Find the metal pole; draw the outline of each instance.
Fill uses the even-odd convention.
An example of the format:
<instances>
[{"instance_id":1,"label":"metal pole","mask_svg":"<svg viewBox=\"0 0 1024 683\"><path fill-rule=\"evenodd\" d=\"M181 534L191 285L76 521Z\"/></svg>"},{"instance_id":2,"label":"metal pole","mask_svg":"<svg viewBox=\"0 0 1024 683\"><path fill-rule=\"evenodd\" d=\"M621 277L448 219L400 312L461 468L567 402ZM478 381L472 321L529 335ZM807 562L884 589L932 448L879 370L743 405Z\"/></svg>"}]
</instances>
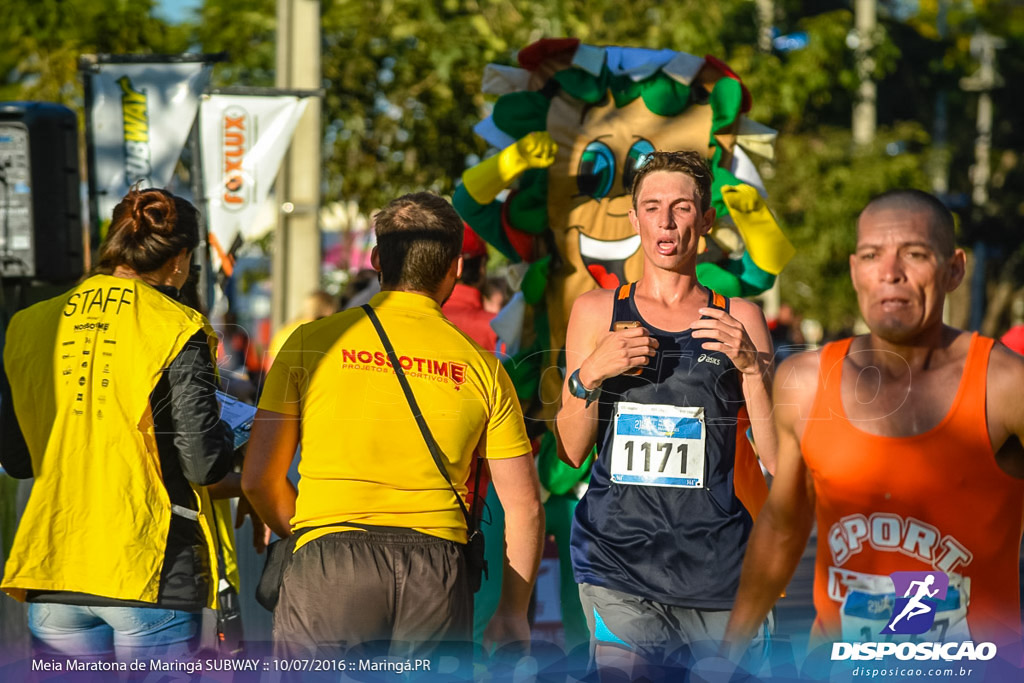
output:
<instances>
[{"instance_id":1,"label":"metal pole","mask_svg":"<svg viewBox=\"0 0 1024 683\"><path fill-rule=\"evenodd\" d=\"M932 146L928 163L932 192L941 199L945 199L949 191L949 166L950 156L948 148L948 101L946 89L941 87L936 94ZM945 41L948 35L948 0L939 0L938 5L937 28L940 40Z\"/></svg>"},{"instance_id":2,"label":"metal pole","mask_svg":"<svg viewBox=\"0 0 1024 683\"><path fill-rule=\"evenodd\" d=\"M978 71L969 77L960 80L963 90L979 92L977 115L975 150L975 164L971 167L970 175L972 182L972 201L975 211L982 211L988 202L988 184L990 177L990 154L992 137L993 109L990 91L1003 85L1003 79L996 69L996 50L1005 47L1005 41L980 31L971 40L971 51L979 60L980 66Z\"/></svg>"},{"instance_id":3,"label":"metal pole","mask_svg":"<svg viewBox=\"0 0 1024 683\"><path fill-rule=\"evenodd\" d=\"M874 139L877 125L876 102L877 96L875 83L872 78L874 62L870 55L877 23L877 13L876 0L855 0L855 52L857 72L859 80L856 102L853 109L852 124L853 143L859 147L869 145Z\"/></svg>"},{"instance_id":4,"label":"metal pole","mask_svg":"<svg viewBox=\"0 0 1024 683\"><path fill-rule=\"evenodd\" d=\"M975 162L969 171L972 184L973 221L980 222L984 219L989 197L988 186L990 175L990 157L993 111L990 92L1004 83L995 66L996 50L1005 46L1005 42L982 31L971 38L971 52L979 59L980 67L976 73L960 81L961 89L979 92L977 115L977 134L975 142ZM986 262L992 247L984 242L980 241L975 244L974 271L972 275L969 329L976 330L982 328L987 302Z\"/></svg>"},{"instance_id":5,"label":"metal pole","mask_svg":"<svg viewBox=\"0 0 1024 683\"><path fill-rule=\"evenodd\" d=\"M321 152L321 103L319 98L312 98L296 129L290 149L277 180L277 194L280 211L272 264L272 322L275 330L297 315L306 295L320 286L321 247L318 214L320 200ZM322 84L320 54L320 4L318 0L278 0L278 41L276 85L282 88L320 89Z\"/></svg>"},{"instance_id":6,"label":"metal pole","mask_svg":"<svg viewBox=\"0 0 1024 683\"><path fill-rule=\"evenodd\" d=\"M271 270L271 329L276 332L288 319L285 300L287 295L287 252L288 248L287 231L289 227L287 219L280 209L286 203L289 192L289 159L286 157L279 172L275 185L276 198L279 209L277 225L273 242ZM291 59L291 42L292 0L277 0L277 41L275 82L278 87L290 87Z\"/></svg>"},{"instance_id":7,"label":"metal pole","mask_svg":"<svg viewBox=\"0 0 1024 683\"><path fill-rule=\"evenodd\" d=\"M191 191L196 205L201 208L199 225L200 231L200 239L196 256L202 268L197 287L201 301L208 315L212 310L215 297L214 287L217 281L212 271L213 266L209 243L208 202L202 170L202 148L200 130L201 116L197 115L189 136L189 146L191 158L190 179Z\"/></svg>"},{"instance_id":8,"label":"metal pole","mask_svg":"<svg viewBox=\"0 0 1024 683\"><path fill-rule=\"evenodd\" d=\"M100 241L100 229L101 219L99 215L95 165L95 145L93 133L92 108L94 95L92 81L92 74L96 68L96 57L92 55L82 55L79 60L79 70L83 79L84 99L84 110L86 153L86 167L88 192L89 226L87 239L88 251L85 265L87 272L92 266L92 255L97 251Z\"/></svg>"},{"instance_id":9,"label":"metal pole","mask_svg":"<svg viewBox=\"0 0 1024 683\"><path fill-rule=\"evenodd\" d=\"M981 209L988 203L988 183L990 176L990 155L992 136L993 110L990 92L995 83L995 45L991 36L983 33L975 37L978 42L977 51L980 55L980 69L977 75L982 87L979 93L977 109L977 134L975 142L975 163L971 171L973 188L972 193L972 201L975 207Z\"/></svg>"},{"instance_id":10,"label":"metal pole","mask_svg":"<svg viewBox=\"0 0 1024 683\"><path fill-rule=\"evenodd\" d=\"M770 53L772 50L772 30L774 23L774 0L756 0L758 27L758 50L764 53Z\"/></svg>"},{"instance_id":11,"label":"metal pole","mask_svg":"<svg viewBox=\"0 0 1024 683\"><path fill-rule=\"evenodd\" d=\"M972 202L976 208L983 208L988 202L989 196L987 187L990 176L990 157L993 113L991 96L988 91L984 91L979 94L977 113L977 135L975 143L975 163L972 169L973 188L972 193Z\"/></svg>"}]
</instances>

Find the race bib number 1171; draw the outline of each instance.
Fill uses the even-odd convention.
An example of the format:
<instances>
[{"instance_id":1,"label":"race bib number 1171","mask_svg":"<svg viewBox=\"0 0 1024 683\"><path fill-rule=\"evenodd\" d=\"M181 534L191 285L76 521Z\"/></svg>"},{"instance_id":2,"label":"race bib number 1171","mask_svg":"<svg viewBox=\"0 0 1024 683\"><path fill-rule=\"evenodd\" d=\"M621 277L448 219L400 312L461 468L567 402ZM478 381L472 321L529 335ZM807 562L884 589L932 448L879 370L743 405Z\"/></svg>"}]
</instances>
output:
<instances>
[{"instance_id":1,"label":"race bib number 1171","mask_svg":"<svg viewBox=\"0 0 1024 683\"><path fill-rule=\"evenodd\" d=\"M705 436L704 409L655 404L643 404L619 402L615 408L610 466L610 481L623 484L670 487L703 488L705 475Z\"/></svg>"}]
</instances>

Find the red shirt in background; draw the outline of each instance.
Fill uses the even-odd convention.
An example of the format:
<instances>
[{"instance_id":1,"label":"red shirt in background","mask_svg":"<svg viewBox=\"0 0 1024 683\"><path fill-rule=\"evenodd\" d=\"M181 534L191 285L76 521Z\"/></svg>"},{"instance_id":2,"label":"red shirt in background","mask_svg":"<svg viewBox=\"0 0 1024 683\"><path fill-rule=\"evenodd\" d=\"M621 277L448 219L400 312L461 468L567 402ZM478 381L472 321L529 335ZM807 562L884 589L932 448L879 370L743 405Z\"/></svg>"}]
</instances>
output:
<instances>
[{"instance_id":1,"label":"red shirt in background","mask_svg":"<svg viewBox=\"0 0 1024 683\"><path fill-rule=\"evenodd\" d=\"M462 331L468 335L487 352L494 354L497 343L497 335L490 326L490 322L495 316L483 309L482 293L476 288L457 282L452 294L442 307L443 314ZM482 498L486 498L490 478L488 470L480 472L480 489ZM469 475L468 486L470 490L469 501L472 505L474 483L478 458L474 459Z\"/></svg>"},{"instance_id":2,"label":"red shirt in background","mask_svg":"<svg viewBox=\"0 0 1024 683\"><path fill-rule=\"evenodd\" d=\"M1010 349L1019 354L1024 355L1024 323L1013 327L1002 336L1000 341Z\"/></svg>"},{"instance_id":3,"label":"red shirt in background","mask_svg":"<svg viewBox=\"0 0 1024 683\"><path fill-rule=\"evenodd\" d=\"M495 315L484 310L482 295L479 289L457 282L451 296L442 308L444 315L488 352L494 354L497 344L497 335L489 325Z\"/></svg>"}]
</instances>

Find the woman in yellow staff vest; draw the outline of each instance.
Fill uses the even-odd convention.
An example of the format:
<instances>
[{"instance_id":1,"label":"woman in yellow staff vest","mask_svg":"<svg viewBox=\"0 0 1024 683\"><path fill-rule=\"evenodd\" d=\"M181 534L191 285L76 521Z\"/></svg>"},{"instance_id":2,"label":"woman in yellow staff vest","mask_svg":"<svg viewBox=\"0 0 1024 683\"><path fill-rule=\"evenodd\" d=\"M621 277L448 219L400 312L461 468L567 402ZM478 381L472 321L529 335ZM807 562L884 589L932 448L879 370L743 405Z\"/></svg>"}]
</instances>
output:
<instances>
[{"instance_id":1,"label":"woman in yellow staff vest","mask_svg":"<svg viewBox=\"0 0 1024 683\"><path fill-rule=\"evenodd\" d=\"M117 207L94 274L68 292L17 313L9 325L4 352L2 465L11 476L36 479L0 585L13 598L30 602L29 626L37 653L52 656L128 660L156 655L183 656L195 646L202 607L215 607L218 575L209 520L210 499L205 487L224 478L231 467L233 444L231 429L219 419L211 328L203 316L175 300L190 271L191 256L199 241L198 212L190 203L165 191L132 189Z\"/></svg>"}]
</instances>

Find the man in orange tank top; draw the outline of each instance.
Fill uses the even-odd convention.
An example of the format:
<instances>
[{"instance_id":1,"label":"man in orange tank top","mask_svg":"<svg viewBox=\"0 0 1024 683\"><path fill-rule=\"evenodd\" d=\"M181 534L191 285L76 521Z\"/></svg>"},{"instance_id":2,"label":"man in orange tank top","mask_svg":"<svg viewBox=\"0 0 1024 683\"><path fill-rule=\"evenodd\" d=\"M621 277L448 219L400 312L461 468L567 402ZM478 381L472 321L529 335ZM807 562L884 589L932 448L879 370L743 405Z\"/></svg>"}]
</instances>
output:
<instances>
[{"instance_id":1,"label":"man in orange tank top","mask_svg":"<svg viewBox=\"0 0 1024 683\"><path fill-rule=\"evenodd\" d=\"M818 536L814 596L817 615L812 634L813 641L875 642L913 640L921 642L988 641L1002 648L1021 639L1018 563L1024 508L1024 402L1019 399L1024 380L1024 359L993 340L942 324L943 300L964 278L965 253L955 248L953 216L935 197L921 191L900 189L872 200L858 218L856 252L850 256L851 277L869 333L794 356L780 366L774 386L775 416L779 444L777 470L771 493L752 531L735 606L726 634L725 654L737 658L794 573L816 519ZM914 591L922 583L942 590Z\"/></svg>"}]
</instances>

